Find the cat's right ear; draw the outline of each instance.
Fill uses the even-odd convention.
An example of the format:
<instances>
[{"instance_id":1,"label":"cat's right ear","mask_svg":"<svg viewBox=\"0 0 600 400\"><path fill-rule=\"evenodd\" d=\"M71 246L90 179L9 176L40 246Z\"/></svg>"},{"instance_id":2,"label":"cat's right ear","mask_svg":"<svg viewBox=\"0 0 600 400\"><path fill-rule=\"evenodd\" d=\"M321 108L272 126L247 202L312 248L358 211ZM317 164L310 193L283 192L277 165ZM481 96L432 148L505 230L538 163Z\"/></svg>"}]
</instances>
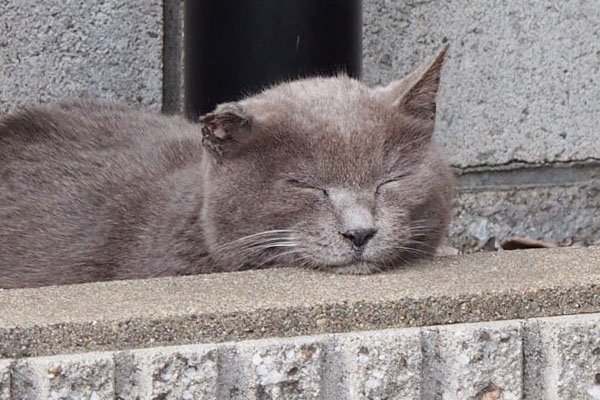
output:
<instances>
[{"instance_id":1,"label":"cat's right ear","mask_svg":"<svg viewBox=\"0 0 600 400\"><path fill-rule=\"evenodd\" d=\"M200 118L200 122L202 126L203 142L204 147L218 160L220 160L228 155L233 153L237 147L245 142L249 139L252 126L252 120L241 105L237 103L226 103L218 106L214 112L205 115Z\"/></svg>"}]
</instances>

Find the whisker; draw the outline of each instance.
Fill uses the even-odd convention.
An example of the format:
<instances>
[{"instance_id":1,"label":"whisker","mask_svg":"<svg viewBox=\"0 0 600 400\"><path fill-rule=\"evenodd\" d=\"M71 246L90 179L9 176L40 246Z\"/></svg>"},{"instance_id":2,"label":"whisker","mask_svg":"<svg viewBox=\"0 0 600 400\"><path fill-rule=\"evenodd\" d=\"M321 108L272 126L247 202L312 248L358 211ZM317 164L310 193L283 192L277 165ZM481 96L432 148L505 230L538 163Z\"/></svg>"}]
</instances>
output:
<instances>
[{"instance_id":1,"label":"whisker","mask_svg":"<svg viewBox=\"0 0 600 400\"><path fill-rule=\"evenodd\" d=\"M306 265L307 265L307 262L311 262L312 260L312 256L308 254L306 254L302 257L293 259L295 263L297 263L299 262L301 266ZM302 253L302 251L297 252L300 253Z\"/></svg>"},{"instance_id":2,"label":"whisker","mask_svg":"<svg viewBox=\"0 0 600 400\"><path fill-rule=\"evenodd\" d=\"M298 245L294 242L288 241L271 241L273 242L261 243L257 243L250 245L237 248L222 249L217 252L213 253L213 255L218 257L222 255L228 258L237 257L242 257L251 254L256 251L260 251L265 250L270 248L287 247L295 247Z\"/></svg>"},{"instance_id":3,"label":"whisker","mask_svg":"<svg viewBox=\"0 0 600 400\"><path fill-rule=\"evenodd\" d=\"M431 227L427 226L414 226L416 227L411 227L410 226L409 231L413 232L424 231L433 231L433 229Z\"/></svg>"},{"instance_id":4,"label":"whisker","mask_svg":"<svg viewBox=\"0 0 600 400\"><path fill-rule=\"evenodd\" d=\"M420 226L418 227L411 227L408 229L411 233L416 234L414 233L431 232L433 231L431 227L427 226Z\"/></svg>"},{"instance_id":5,"label":"whisker","mask_svg":"<svg viewBox=\"0 0 600 400\"><path fill-rule=\"evenodd\" d=\"M235 239L231 241L218 246L217 245L217 249L224 247L225 247L236 244L236 243L248 241L261 236L270 235L281 234L285 233L286 234L293 233L293 231L291 230L268 230L270 231L265 231L256 233Z\"/></svg>"},{"instance_id":6,"label":"whisker","mask_svg":"<svg viewBox=\"0 0 600 400\"><path fill-rule=\"evenodd\" d=\"M411 239L406 241L407 244L412 244L422 246L431 249L437 249L437 246L434 246L426 242Z\"/></svg>"},{"instance_id":7,"label":"whisker","mask_svg":"<svg viewBox=\"0 0 600 400\"><path fill-rule=\"evenodd\" d=\"M295 231L286 229L259 232L236 239L218 246L211 252L211 256L223 262L229 262L232 270L258 269L282 257L301 252L297 247L296 239L293 235Z\"/></svg>"},{"instance_id":8,"label":"whisker","mask_svg":"<svg viewBox=\"0 0 600 400\"><path fill-rule=\"evenodd\" d=\"M301 252L298 250L293 250L291 251L276 254L271 257L270 257L258 264L253 267L257 268L261 268L261 267L270 263L277 259L277 258L297 253Z\"/></svg>"},{"instance_id":9,"label":"whisker","mask_svg":"<svg viewBox=\"0 0 600 400\"><path fill-rule=\"evenodd\" d=\"M267 244L263 245L250 247L249 250L256 249L265 249L281 247L297 247L297 244L294 242L283 242L279 243Z\"/></svg>"},{"instance_id":10,"label":"whisker","mask_svg":"<svg viewBox=\"0 0 600 400\"><path fill-rule=\"evenodd\" d=\"M270 243L285 242L293 241L296 238L292 237L283 237L281 238L273 238L265 240L248 243L241 246L237 247L239 249L243 249L262 245L266 245Z\"/></svg>"},{"instance_id":11,"label":"whisker","mask_svg":"<svg viewBox=\"0 0 600 400\"><path fill-rule=\"evenodd\" d=\"M409 247L401 246L397 246L393 249L401 250L409 252L413 252L423 254L430 254L429 252L419 249Z\"/></svg>"},{"instance_id":12,"label":"whisker","mask_svg":"<svg viewBox=\"0 0 600 400\"><path fill-rule=\"evenodd\" d=\"M295 242L291 241L289 237L285 237L283 238L271 238L258 240L248 243L230 243L226 246L221 246L211 253L211 257L222 260L228 259L230 260L234 258L239 259L242 264L245 258L250 257L253 252L262 251L269 248L284 247L291 247L295 246Z\"/></svg>"}]
</instances>

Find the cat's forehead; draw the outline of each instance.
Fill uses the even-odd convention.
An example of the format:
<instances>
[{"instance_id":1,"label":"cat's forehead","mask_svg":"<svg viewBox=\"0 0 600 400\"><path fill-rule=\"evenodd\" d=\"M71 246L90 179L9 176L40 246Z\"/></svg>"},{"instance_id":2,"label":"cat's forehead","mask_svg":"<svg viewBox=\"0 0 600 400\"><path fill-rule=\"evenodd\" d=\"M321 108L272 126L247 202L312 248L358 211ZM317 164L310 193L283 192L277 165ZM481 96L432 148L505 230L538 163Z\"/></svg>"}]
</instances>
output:
<instances>
[{"instance_id":1,"label":"cat's forehead","mask_svg":"<svg viewBox=\"0 0 600 400\"><path fill-rule=\"evenodd\" d=\"M248 107L255 118L259 121L269 125L287 126L301 132L306 135L318 134L324 131L329 135L339 134L344 135L374 127L383 123L381 115L382 107L379 101L373 97L372 91L365 85L358 81L345 76L329 78L313 78L290 82L276 86L246 101Z\"/></svg>"},{"instance_id":2,"label":"cat's forehead","mask_svg":"<svg viewBox=\"0 0 600 400\"><path fill-rule=\"evenodd\" d=\"M316 78L296 81L274 87L242 103L262 129L259 129L267 136L276 135L283 139L276 142L275 147L268 147L269 157L273 157L273 150L279 148L283 150L280 154L285 154L285 167L291 167L298 163L301 165L297 169L318 180L334 186L355 186L370 185L384 173L384 143L389 123L389 113L378 99L373 96L372 90L360 82L346 77ZM291 153L285 150L292 148Z\"/></svg>"}]
</instances>

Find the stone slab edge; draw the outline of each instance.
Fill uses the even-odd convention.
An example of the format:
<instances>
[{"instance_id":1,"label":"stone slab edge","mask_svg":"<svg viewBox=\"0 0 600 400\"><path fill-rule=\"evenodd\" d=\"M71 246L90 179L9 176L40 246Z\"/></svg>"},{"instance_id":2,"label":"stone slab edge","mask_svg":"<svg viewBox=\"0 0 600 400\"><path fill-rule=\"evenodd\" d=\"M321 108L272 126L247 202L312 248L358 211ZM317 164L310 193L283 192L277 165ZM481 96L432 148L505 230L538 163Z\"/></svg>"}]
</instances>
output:
<instances>
[{"instance_id":1,"label":"stone slab edge","mask_svg":"<svg viewBox=\"0 0 600 400\"><path fill-rule=\"evenodd\" d=\"M0 359L181 344L223 342L250 339L450 324L600 312L600 248L583 248L478 254L425 262L389 273L369 276L340 276L294 269L285 269L135 281L110 282L36 289L6 290L0 292L0 309L12 311L0 316Z\"/></svg>"}]
</instances>

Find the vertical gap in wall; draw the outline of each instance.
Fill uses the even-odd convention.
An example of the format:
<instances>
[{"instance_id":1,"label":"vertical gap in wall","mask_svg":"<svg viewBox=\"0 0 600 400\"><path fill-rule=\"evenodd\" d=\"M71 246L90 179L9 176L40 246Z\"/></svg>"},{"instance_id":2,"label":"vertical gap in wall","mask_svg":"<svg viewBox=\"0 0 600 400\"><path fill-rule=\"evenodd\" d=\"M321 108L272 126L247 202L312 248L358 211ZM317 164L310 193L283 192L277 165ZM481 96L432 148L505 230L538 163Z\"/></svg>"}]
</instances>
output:
<instances>
[{"instance_id":1,"label":"vertical gap in wall","mask_svg":"<svg viewBox=\"0 0 600 400\"><path fill-rule=\"evenodd\" d=\"M351 399L350 390L350 374L348 366L353 360L345 356L348 349L348 341L343 342L337 335L324 340L323 345L323 354L321 370L321 395L323 399L327 399L346 400Z\"/></svg>"},{"instance_id":2,"label":"vertical gap in wall","mask_svg":"<svg viewBox=\"0 0 600 400\"><path fill-rule=\"evenodd\" d=\"M17 361L13 361L14 362L11 362L8 371L9 369L8 386L8 399L11 399L16 398L17 389L16 385L17 381L16 377L18 373L17 368Z\"/></svg>"},{"instance_id":3,"label":"vertical gap in wall","mask_svg":"<svg viewBox=\"0 0 600 400\"><path fill-rule=\"evenodd\" d=\"M527 358L530 351L529 347L531 342L530 338L531 334L528 324L526 319L525 322L520 323L521 327L520 331L521 341L521 365L520 363L521 371L521 395L523 399L528 398L527 395L529 393L530 371L529 372L530 365Z\"/></svg>"},{"instance_id":4,"label":"vertical gap in wall","mask_svg":"<svg viewBox=\"0 0 600 400\"><path fill-rule=\"evenodd\" d=\"M524 399L533 400L541 400L558 398L558 390L557 385L559 374L556 368L557 362L556 350L553 348L554 344L548 332L548 326L538 318L524 320L522 332L523 332L523 369L522 394Z\"/></svg>"},{"instance_id":5,"label":"vertical gap in wall","mask_svg":"<svg viewBox=\"0 0 600 400\"><path fill-rule=\"evenodd\" d=\"M183 59L184 55L183 46L184 12L184 0L163 0L163 94L162 112L168 114L179 114L183 112L184 90L184 72Z\"/></svg>"},{"instance_id":6,"label":"vertical gap in wall","mask_svg":"<svg viewBox=\"0 0 600 400\"><path fill-rule=\"evenodd\" d=\"M217 368L218 372L217 379L217 399L240 400L250 397L250 387L249 382L252 378L248 376L248 371L250 363L248 360L248 354L242 353L237 345L223 345L218 347L218 364Z\"/></svg>"},{"instance_id":7,"label":"vertical gap in wall","mask_svg":"<svg viewBox=\"0 0 600 400\"><path fill-rule=\"evenodd\" d=\"M522 374L521 384L522 390L522 395L524 399L537 400L541 400L544 391L543 378L544 363L543 356L543 350L541 346L540 328L538 323L534 320L526 320L522 324L521 332L522 336L521 347L522 345L522 364L521 362Z\"/></svg>"},{"instance_id":8,"label":"vertical gap in wall","mask_svg":"<svg viewBox=\"0 0 600 400\"><path fill-rule=\"evenodd\" d=\"M439 352L439 333L437 329L433 328L425 328L420 331L422 359L421 376L421 393L420 398L423 400L438 399L442 399L442 378L444 374L442 370L442 362Z\"/></svg>"},{"instance_id":9,"label":"vertical gap in wall","mask_svg":"<svg viewBox=\"0 0 600 400\"><path fill-rule=\"evenodd\" d=\"M561 357L558 350L559 342L556 331L558 330L555 324L553 327L552 323L540 322L539 324L540 328L539 329L541 341L541 347L544 353L544 363L541 367L543 375L544 388L542 399L552 399L559 398L559 389L560 371Z\"/></svg>"},{"instance_id":10,"label":"vertical gap in wall","mask_svg":"<svg viewBox=\"0 0 600 400\"><path fill-rule=\"evenodd\" d=\"M118 352L114 352L112 355L113 369L112 383L113 389L113 395L115 399L120 400L122 396L120 396L120 384L119 380L120 376L119 372L119 367Z\"/></svg>"},{"instance_id":11,"label":"vertical gap in wall","mask_svg":"<svg viewBox=\"0 0 600 400\"><path fill-rule=\"evenodd\" d=\"M6 398L7 400L12 398L13 388L13 377L15 366L15 361L11 361L7 367L7 379L5 382L1 382L2 376L0 376L0 398L3 394L2 391L5 390L4 394L8 394Z\"/></svg>"}]
</instances>

